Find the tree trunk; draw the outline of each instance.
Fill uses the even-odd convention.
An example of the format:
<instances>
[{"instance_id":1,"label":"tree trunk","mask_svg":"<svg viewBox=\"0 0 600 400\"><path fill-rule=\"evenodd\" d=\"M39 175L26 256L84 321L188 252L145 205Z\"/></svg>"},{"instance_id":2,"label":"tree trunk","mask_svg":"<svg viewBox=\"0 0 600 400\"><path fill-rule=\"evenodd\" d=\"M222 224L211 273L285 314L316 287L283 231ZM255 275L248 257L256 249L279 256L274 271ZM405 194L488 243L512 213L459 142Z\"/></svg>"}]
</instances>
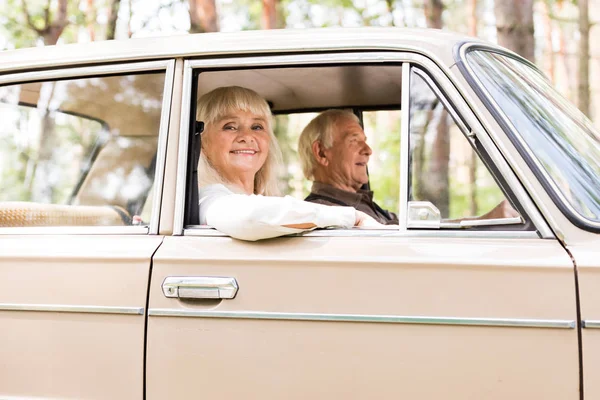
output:
<instances>
[{"instance_id":1,"label":"tree trunk","mask_svg":"<svg viewBox=\"0 0 600 400\"><path fill-rule=\"evenodd\" d=\"M114 40L115 38L116 28L120 6L121 0L111 0L110 3L108 18L106 32L106 40Z\"/></svg>"},{"instance_id":2,"label":"tree trunk","mask_svg":"<svg viewBox=\"0 0 600 400\"><path fill-rule=\"evenodd\" d=\"M194 33L215 32L219 30L215 0L189 0L190 28L190 33Z\"/></svg>"},{"instance_id":3,"label":"tree trunk","mask_svg":"<svg viewBox=\"0 0 600 400\"><path fill-rule=\"evenodd\" d=\"M553 38L553 23L551 18L550 9L550 5L547 0L541 2L542 7L543 11L543 15L545 35L545 45L547 53L546 72L553 84L555 80L555 63L553 45L552 36Z\"/></svg>"},{"instance_id":4,"label":"tree trunk","mask_svg":"<svg viewBox=\"0 0 600 400\"><path fill-rule=\"evenodd\" d=\"M494 4L494 11L496 18L496 26L498 42L501 46L506 47L534 63L534 35L533 12L533 0L496 0Z\"/></svg>"},{"instance_id":5,"label":"tree trunk","mask_svg":"<svg viewBox=\"0 0 600 400\"><path fill-rule=\"evenodd\" d=\"M444 6L442 0L425 0L424 5L424 10L427 23L427 27L431 28L440 29L442 28L442 14Z\"/></svg>"},{"instance_id":6,"label":"tree trunk","mask_svg":"<svg viewBox=\"0 0 600 400\"><path fill-rule=\"evenodd\" d=\"M30 14L29 15L27 0L21 0L23 9L28 26L36 32L42 39L45 45L55 45L65 28L68 24L67 13L68 0L57 0L58 5L56 15L53 22L50 19L50 0L44 10L44 27L39 27L34 24Z\"/></svg>"},{"instance_id":7,"label":"tree trunk","mask_svg":"<svg viewBox=\"0 0 600 400\"><path fill-rule=\"evenodd\" d=\"M449 217L449 162L450 142L449 137L448 114L444 106L440 104L441 109L435 130L436 134L432 147L428 175L428 182L427 187L432 189L428 191L428 197L440 211L443 218ZM428 27L438 29L442 29L442 14L444 6L442 0L425 0L424 9Z\"/></svg>"},{"instance_id":8,"label":"tree trunk","mask_svg":"<svg viewBox=\"0 0 600 400\"><path fill-rule=\"evenodd\" d=\"M470 36L477 37L477 27L478 23L477 10L477 0L468 0L468 31Z\"/></svg>"},{"instance_id":9,"label":"tree trunk","mask_svg":"<svg viewBox=\"0 0 600 400\"><path fill-rule=\"evenodd\" d=\"M468 164L469 172L469 202L470 206L469 209L470 215L478 215L477 188L477 164L478 156L474 149L470 152L469 166ZM469 35L476 37L478 33L477 0L469 0Z\"/></svg>"},{"instance_id":10,"label":"tree trunk","mask_svg":"<svg viewBox=\"0 0 600 400\"><path fill-rule=\"evenodd\" d=\"M273 29L277 28L277 12L278 0L262 0L262 17L261 21L262 25L262 29Z\"/></svg>"},{"instance_id":11,"label":"tree trunk","mask_svg":"<svg viewBox=\"0 0 600 400\"><path fill-rule=\"evenodd\" d=\"M86 16L87 24L87 28L90 39L90 41L95 41L96 39L95 29L96 15L96 9L93 3L93 0L87 0L87 5L86 3L87 9Z\"/></svg>"},{"instance_id":12,"label":"tree trunk","mask_svg":"<svg viewBox=\"0 0 600 400\"><path fill-rule=\"evenodd\" d=\"M585 115L589 116L590 114L589 64L590 52L589 38L590 26L589 18L588 0L578 0L579 10L579 30L580 34L579 51L578 98L578 104L579 108Z\"/></svg>"},{"instance_id":13,"label":"tree trunk","mask_svg":"<svg viewBox=\"0 0 600 400\"><path fill-rule=\"evenodd\" d=\"M390 25L392 26L396 26L394 19L394 0L386 0L386 7L388 12L390 16Z\"/></svg>"}]
</instances>

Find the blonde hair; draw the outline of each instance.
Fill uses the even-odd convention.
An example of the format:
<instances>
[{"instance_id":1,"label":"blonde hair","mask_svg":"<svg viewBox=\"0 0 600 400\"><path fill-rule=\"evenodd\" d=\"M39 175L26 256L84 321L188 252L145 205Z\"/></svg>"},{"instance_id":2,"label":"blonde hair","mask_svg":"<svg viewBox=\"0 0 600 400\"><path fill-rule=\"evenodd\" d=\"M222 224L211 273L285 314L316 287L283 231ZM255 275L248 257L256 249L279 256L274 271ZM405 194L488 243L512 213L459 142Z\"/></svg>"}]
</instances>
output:
<instances>
[{"instance_id":1,"label":"blonde hair","mask_svg":"<svg viewBox=\"0 0 600 400\"><path fill-rule=\"evenodd\" d=\"M314 172L317 162L312 150L312 146L315 141L320 141L324 148L329 149L333 143L333 133L339 120L350 119L360 124L358 117L350 111L338 109L331 109L321 113L309 122L309 123L303 130L300 136L298 146L298 152L304 176L309 180L314 180Z\"/></svg>"},{"instance_id":2,"label":"blonde hair","mask_svg":"<svg viewBox=\"0 0 600 400\"><path fill-rule=\"evenodd\" d=\"M252 90L237 86L217 88L201 96L197 102L196 121L203 121L205 125L213 124L225 116L238 111L247 111L264 118L266 122L266 129L269 135L269 149L266 161L256 174L254 180L254 193L271 196L279 195L277 173L282 163L281 151L272 129L272 115L268 104L262 97ZM219 172L215 169L201 150L198 166L198 183L199 187L217 183L223 184L235 192L244 193L241 189L226 181Z\"/></svg>"}]
</instances>

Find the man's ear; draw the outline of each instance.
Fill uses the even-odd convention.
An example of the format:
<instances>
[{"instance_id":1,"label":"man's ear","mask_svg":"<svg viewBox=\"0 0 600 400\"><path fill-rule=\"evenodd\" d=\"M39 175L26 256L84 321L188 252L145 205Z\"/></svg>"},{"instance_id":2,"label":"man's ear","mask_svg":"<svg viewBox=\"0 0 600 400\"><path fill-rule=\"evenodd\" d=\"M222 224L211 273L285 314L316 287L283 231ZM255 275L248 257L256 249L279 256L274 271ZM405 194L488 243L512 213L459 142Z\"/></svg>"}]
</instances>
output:
<instances>
[{"instance_id":1,"label":"man's ear","mask_svg":"<svg viewBox=\"0 0 600 400\"><path fill-rule=\"evenodd\" d=\"M322 144L319 140L312 142L312 151L313 155L318 163L323 166L327 166L329 163L324 151L325 150Z\"/></svg>"}]
</instances>

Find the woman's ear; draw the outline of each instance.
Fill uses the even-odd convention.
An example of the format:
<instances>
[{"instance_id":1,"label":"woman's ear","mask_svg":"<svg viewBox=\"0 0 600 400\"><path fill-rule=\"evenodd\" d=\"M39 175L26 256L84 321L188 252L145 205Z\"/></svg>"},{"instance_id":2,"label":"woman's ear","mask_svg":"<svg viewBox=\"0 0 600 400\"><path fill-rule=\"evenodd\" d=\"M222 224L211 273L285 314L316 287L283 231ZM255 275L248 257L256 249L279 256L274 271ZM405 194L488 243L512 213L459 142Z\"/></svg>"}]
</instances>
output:
<instances>
[{"instance_id":1,"label":"woman's ear","mask_svg":"<svg viewBox=\"0 0 600 400\"><path fill-rule=\"evenodd\" d=\"M312 152L315 159L320 165L327 166L329 162L325 154L324 148L319 140L317 140L312 143Z\"/></svg>"}]
</instances>

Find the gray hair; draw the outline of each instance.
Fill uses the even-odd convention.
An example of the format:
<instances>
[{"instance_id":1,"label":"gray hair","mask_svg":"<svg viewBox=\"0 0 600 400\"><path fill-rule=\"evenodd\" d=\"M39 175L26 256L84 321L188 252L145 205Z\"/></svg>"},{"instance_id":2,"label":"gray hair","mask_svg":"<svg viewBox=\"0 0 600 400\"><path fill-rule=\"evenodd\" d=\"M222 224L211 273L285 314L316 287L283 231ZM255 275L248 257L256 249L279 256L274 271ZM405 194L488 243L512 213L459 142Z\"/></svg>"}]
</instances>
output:
<instances>
[{"instance_id":1,"label":"gray hair","mask_svg":"<svg viewBox=\"0 0 600 400\"><path fill-rule=\"evenodd\" d=\"M312 150L312 146L315 141L320 141L324 148L329 149L333 143L333 133L339 120L350 119L359 123L358 117L350 111L338 109L331 109L321 113L316 117L305 127L300 136L298 146L298 151L304 176L310 180L314 180L314 172L317 162Z\"/></svg>"},{"instance_id":2,"label":"gray hair","mask_svg":"<svg viewBox=\"0 0 600 400\"><path fill-rule=\"evenodd\" d=\"M254 193L271 196L279 194L277 172L282 163L281 151L272 129L272 115L268 104L260 95L252 90L237 86L217 88L201 96L197 102L196 121L203 121L206 125L213 124L223 117L237 111L247 111L264 118L266 122L266 129L269 135L269 151L265 163L255 175L254 186ZM235 192L241 192L239 188L232 187L231 183L225 181L221 174L215 169L201 150L198 166L198 183L199 187L217 183L224 184Z\"/></svg>"}]
</instances>

